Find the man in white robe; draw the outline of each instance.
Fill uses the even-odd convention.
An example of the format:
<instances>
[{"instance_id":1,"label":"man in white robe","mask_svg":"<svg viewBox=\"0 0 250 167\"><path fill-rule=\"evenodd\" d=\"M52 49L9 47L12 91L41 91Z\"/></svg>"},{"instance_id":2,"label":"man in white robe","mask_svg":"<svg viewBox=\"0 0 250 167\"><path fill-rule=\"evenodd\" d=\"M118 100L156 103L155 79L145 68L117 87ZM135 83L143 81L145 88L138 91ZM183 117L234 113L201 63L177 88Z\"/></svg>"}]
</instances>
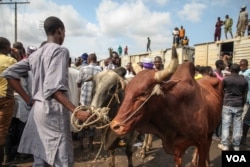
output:
<instances>
[{"instance_id":1,"label":"man in white robe","mask_svg":"<svg viewBox=\"0 0 250 167\"><path fill-rule=\"evenodd\" d=\"M76 106L68 100L68 68L69 50L61 46L64 40L65 34L65 30L63 22L58 18L51 16L44 21L44 27L47 37L47 42L40 48L26 59L24 59L9 68L2 73L2 76L6 78L10 84L29 106L32 106L31 111L24 130L18 150L20 153L33 154L34 158L33 167L44 167L50 165L54 167L74 167L73 148L72 139L70 131L70 122L69 111L74 112ZM31 70L33 76L32 85L32 97L29 96L22 88L19 80L23 73L25 73L30 70ZM78 119L84 121L90 116L90 113L81 110L75 114Z\"/></svg>"}]
</instances>

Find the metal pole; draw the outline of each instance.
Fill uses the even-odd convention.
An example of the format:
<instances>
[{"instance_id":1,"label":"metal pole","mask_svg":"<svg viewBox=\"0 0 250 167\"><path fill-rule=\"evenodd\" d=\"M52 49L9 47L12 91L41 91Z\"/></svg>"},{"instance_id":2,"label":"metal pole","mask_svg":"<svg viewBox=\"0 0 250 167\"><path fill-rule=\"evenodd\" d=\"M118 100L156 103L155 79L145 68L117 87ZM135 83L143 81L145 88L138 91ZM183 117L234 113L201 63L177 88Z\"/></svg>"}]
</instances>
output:
<instances>
[{"instance_id":1,"label":"metal pole","mask_svg":"<svg viewBox=\"0 0 250 167\"><path fill-rule=\"evenodd\" d=\"M15 42L17 42L17 2L15 2L15 21L14 19L15 23Z\"/></svg>"},{"instance_id":2,"label":"metal pole","mask_svg":"<svg viewBox=\"0 0 250 167\"><path fill-rule=\"evenodd\" d=\"M15 23L14 28L15 26L14 35L14 39L16 43L17 41L17 4L27 4L31 2L2 2L2 0L0 0L0 5L7 4L14 4L15 5L14 10L15 8L15 12L14 25Z\"/></svg>"}]
</instances>

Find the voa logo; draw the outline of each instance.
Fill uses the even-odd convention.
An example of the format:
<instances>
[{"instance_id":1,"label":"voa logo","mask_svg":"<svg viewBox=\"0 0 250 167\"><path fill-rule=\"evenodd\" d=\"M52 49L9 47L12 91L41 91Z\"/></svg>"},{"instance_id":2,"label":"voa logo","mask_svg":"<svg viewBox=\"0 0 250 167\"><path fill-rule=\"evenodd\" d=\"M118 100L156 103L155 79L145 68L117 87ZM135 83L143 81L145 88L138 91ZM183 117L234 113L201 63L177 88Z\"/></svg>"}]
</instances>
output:
<instances>
[{"instance_id":1,"label":"voa logo","mask_svg":"<svg viewBox=\"0 0 250 167\"><path fill-rule=\"evenodd\" d=\"M227 162L247 162L246 159L244 155L226 155Z\"/></svg>"}]
</instances>

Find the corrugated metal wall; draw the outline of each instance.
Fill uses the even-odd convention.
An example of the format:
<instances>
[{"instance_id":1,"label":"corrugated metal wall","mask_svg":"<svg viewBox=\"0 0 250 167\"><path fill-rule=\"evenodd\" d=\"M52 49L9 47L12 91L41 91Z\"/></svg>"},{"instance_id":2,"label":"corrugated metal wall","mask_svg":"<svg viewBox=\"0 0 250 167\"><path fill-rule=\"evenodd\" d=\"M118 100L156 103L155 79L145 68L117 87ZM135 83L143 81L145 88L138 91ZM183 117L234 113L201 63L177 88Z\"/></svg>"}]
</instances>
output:
<instances>
[{"instance_id":1,"label":"corrugated metal wall","mask_svg":"<svg viewBox=\"0 0 250 167\"><path fill-rule=\"evenodd\" d=\"M238 62L242 59L247 59L250 63L250 40L248 37L247 37L240 38L236 38L223 41L206 43L200 44L195 45L195 65L207 66L207 65L212 67L215 68L215 61L219 59L220 54L221 50L221 45L225 44L223 43L233 42L233 47L234 45L233 51L234 49L233 56L233 63L240 63Z\"/></svg>"},{"instance_id":2,"label":"corrugated metal wall","mask_svg":"<svg viewBox=\"0 0 250 167\"><path fill-rule=\"evenodd\" d=\"M208 51L209 49L207 61L208 62L207 65L212 67L215 68L215 62L219 59L220 55L220 49L221 51L220 46L222 46L215 43L212 44L211 43L208 47Z\"/></svg>"},{"instance_id":3,"label":"corrugated metal wall","mask_svg":"<svg viewBox=\"0 0 250 167\"><path fill-rule=\"evenodd\" d=\"M234 43L234 49L233 62L235 63L239 63L241 59L247 59L250 64L250 39L246 39L244 40L238 40L237 42L237 39Z\"/></svg>"},{"instance_id":4,"label":"corrugated metal wall","mask_svg":"<svg viewBox=\"0 0 250 167\"><path fill-rule=\"evenodd\" d=\"M220 44L214 43L203 43L205 44L201 44L195 45L195 65L208 66L215 67L215 61L219 59L220 49Z\"/></svg>"},{"instance_id":5,"label":"corrugated metal wall","mask_svg":"<svg viewBox=\"0 0 250 167\"><path fill-rule=\"evenodd\" d=\"M208 45L210 44L203 44L201 45L196 45L195 48L195 59L194 61L195 65L206 66L208 63L208 59L207 61L208 55L207 57L208 53Z\"/></svg>"},{"instance_id":6,"label":"corrugated metal wall","mask_svg":"<svg viewBox=\"0 0 250 167\"><path fill-rule=\"evenodd\" d=\"M122 67L126 67L126 64L129 62L135 63L140 62L142 62L143 58L151 58L152 60L153 61L156 56L160 56L162 58L163 62L164 65L168 65L169 61L170 63L172 53L171 48L169 48L165 50L155 50L151 52L147 53L141 53L132 55L122 56L121 57L121 65ZM193 58L194 54L195 51L193 47L179 47L178 46L177 51L179 58L179 63L183 63L186 60L193 62ZM100 60L100 66L104 67L104 60Z\"/></svg>"}]
</instances>

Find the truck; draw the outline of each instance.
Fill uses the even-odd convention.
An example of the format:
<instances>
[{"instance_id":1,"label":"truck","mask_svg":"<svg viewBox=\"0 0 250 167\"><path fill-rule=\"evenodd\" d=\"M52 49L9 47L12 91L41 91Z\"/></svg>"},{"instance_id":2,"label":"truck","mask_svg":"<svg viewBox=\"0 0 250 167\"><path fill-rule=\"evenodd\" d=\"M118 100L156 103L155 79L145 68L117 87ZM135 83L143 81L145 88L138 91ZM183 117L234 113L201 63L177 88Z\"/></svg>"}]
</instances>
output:
<instances>
[{"instance_id":1,"label":"truck","mask_svg":"<svg viewBox=\"0 0 250 167\"><path fill-rule=\"evenodd\" d=\"M144 58L148 58L152 59L153 62L154 58L154 57L159 56L162 58L164 66L165 65L166 65L170 62L171 56L171 52L172 54L171 48L167 48L167 49L156 50L149 52L140 53L131 55L123 56L121 58L121 66L125 67L128 62L135 63L142 62ZM180 63L187 61L194 62L194 50L196 50L192 47L186 46L180 46L176 48L177 50L179 60L179 64Z\"/></svg>"},{"instance_id":2,"label":"truck","mask_svg":"<svg viewBox=\"0 0 250 167\"><path fill-rule=\"evenodd\" d=\"M194 59L194 63L195 65L206 66L210 66L215 69L215 64L216 60L220 59L220 56L222 53L227 54L232 56L232 63L239 63L241 59L247 59L250 63L250 39L249 35L244 37L239 37L231 39L222 40L214 42L201 43L197 44L194 45L195 51Z\"/></svg>"}]
</instances>

